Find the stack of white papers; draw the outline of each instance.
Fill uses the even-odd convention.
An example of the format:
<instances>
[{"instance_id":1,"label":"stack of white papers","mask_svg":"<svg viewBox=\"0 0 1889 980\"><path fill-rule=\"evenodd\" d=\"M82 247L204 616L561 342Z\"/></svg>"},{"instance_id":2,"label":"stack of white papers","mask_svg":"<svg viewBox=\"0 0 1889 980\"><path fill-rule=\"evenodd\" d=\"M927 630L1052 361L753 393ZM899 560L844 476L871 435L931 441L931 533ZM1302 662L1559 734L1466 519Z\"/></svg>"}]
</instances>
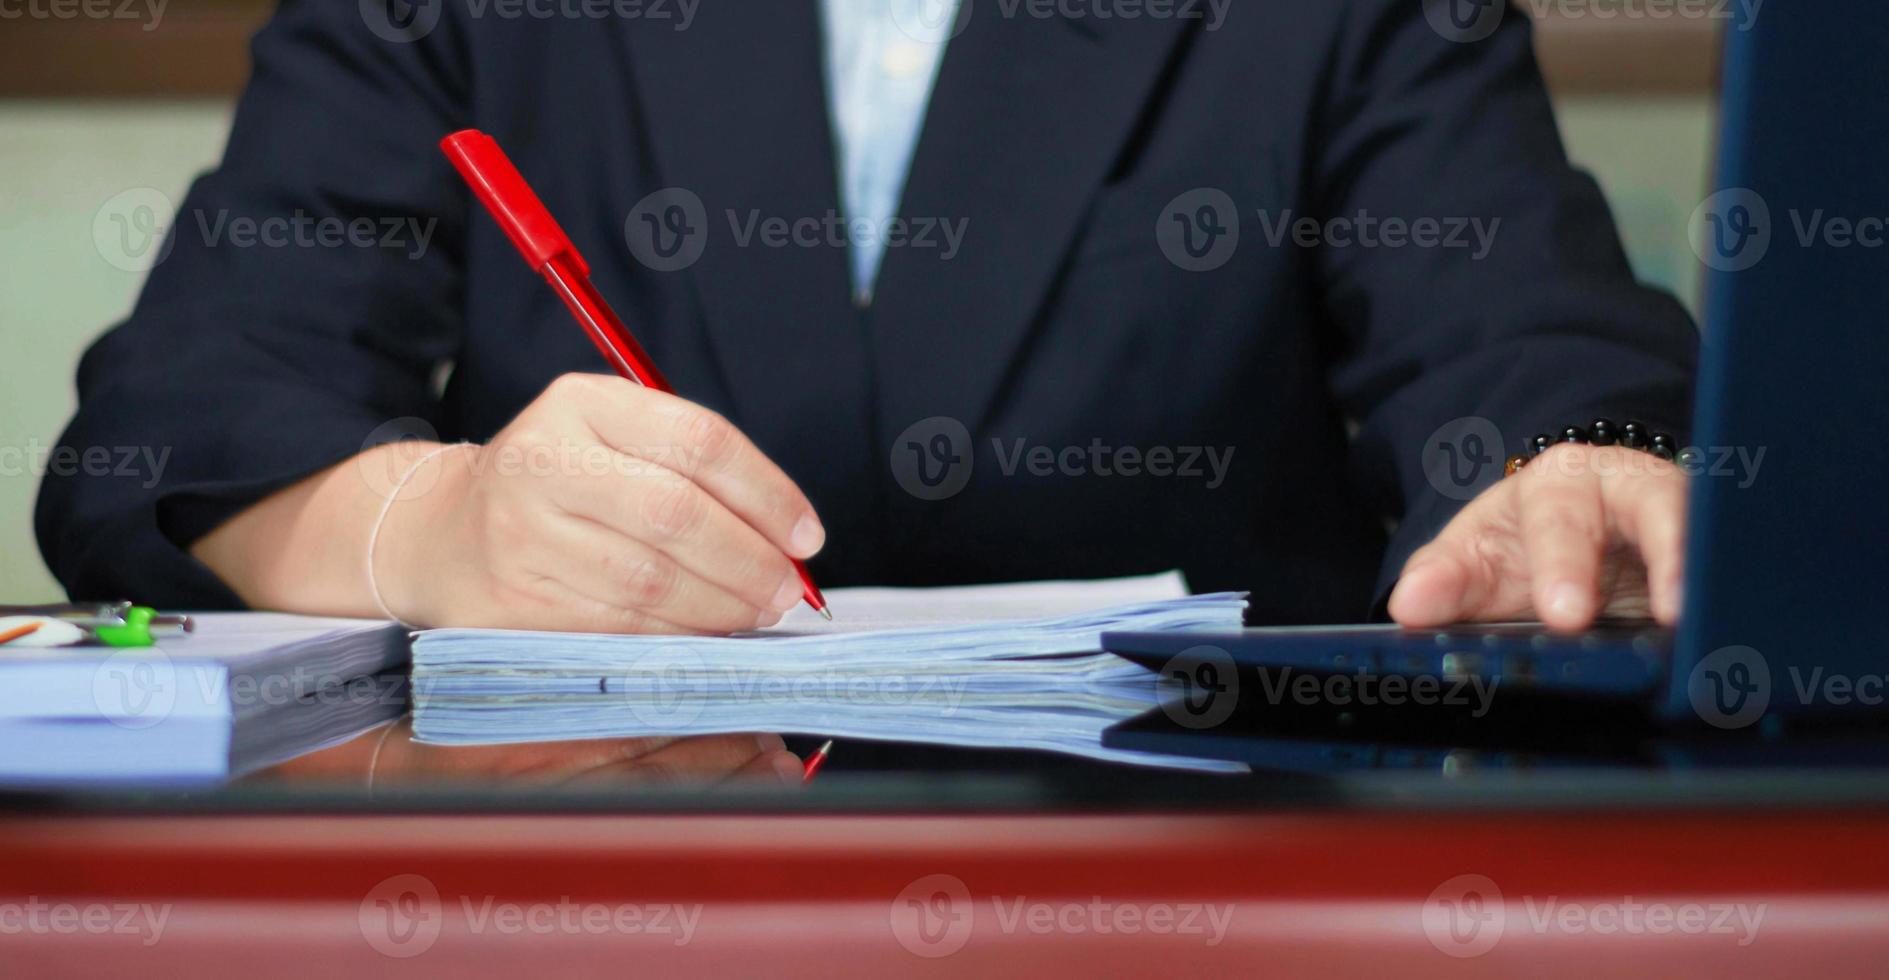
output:
<instances>
[{"instance_id":1,"label":"stack of white papers","mask_svg":"<svg viewBox=\"0 0 1889 980\"><path fill-rule=\"evenodd\" d=\"M70 647L52 648L7 647L0 651L0 782L15 784L209 784L346 740L405 712L406 631L391 622L261 613L197 614L194 634L162 638L151 648Z\"/></svg>"},{"instance_id":2,"label":"stack of white papers","mask_svg":"<svg viewBox=\"0 0 1889 980\"><path fill-rule=\"evenodd\" d=\"M803 606L774 628L732 637L662 637L460 629L428 630L415 636L413 674L416 734L422 741L459 744L759 731L976 747L1041 749L1109 760L1191 768L1240 769L1227 764L1103 748L1101 730L1161 703L1155 674L1101 651L1100 633L1121 630L1147 631L1239 628L1246 603L1240 593L1188 596L1178 573L1128 579L920 589L835 589L827 595L836 619L830 624Z\"/></svg>"}]
</instances>

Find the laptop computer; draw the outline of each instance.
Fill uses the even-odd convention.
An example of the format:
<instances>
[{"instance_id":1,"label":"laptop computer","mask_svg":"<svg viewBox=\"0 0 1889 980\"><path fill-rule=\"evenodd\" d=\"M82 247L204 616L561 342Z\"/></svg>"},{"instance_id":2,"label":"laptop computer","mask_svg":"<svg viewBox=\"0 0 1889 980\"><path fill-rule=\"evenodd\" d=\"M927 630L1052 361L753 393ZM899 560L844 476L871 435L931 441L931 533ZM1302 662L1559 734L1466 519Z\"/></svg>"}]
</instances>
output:
<instances>
[{"instance_id":1,"label":"laptop computer","mask_svg":"<svg viewBox=\"0 0 1889 980\"><path fill-rule=\"evenodd\" d=\"M1845 0L1815 9L1776 7L1728 24L1716 193L1694 214L1694 247L1707 268L1702 351L1692 438L1707 465L1723 451L1763 452L1761 466L1737 479L1701 474L1691 480L1685 601L1677 629L1611 622L1583 634L1556 635L1533 623L1413 631L1387 625L1263 628L1216 634L1106 634L1105 648L1160 672L1173 697L1165 708L1117 727L1104 744L1185 752L1188 734L1293 715L1301 726L1341 742L1351 726L1412 734L1429 727L1432 743L1502 742L1534 716L1568 724L1760 732L1889 714L1889 438L1889 230L1889 104L1880 97L1880 58L1889 47L1889 9L1876 0ZM1508 711L1385 711L1386 684L1397 688L1405 705L1427 696L1437 708L1453 690L1469 709L1478 684ZM1361 681L1375 686L1374 703L1366 706Z\"/></svg>"}]
</instances>

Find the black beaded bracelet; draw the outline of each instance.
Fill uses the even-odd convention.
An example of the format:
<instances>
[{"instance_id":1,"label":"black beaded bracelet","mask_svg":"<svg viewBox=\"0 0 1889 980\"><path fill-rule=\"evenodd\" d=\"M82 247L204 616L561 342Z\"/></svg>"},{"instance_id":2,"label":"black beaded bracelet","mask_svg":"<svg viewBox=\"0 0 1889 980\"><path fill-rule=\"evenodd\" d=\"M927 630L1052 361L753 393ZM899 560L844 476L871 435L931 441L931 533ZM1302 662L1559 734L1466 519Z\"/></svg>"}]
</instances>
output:
<instances>
[{"instance_id":1,"label":"black beaded bracelet","mask_svg":"<svg viewBox=\"0 0 1889 980\"><path fill-rule=\"evenodd\" d=\"M1510 456L1505 464L1504 476L1515 474L1531 460L1559 443L1574 443L1601 446L1618 446L1644 451L1669 462L1674 460L1680 450L1676 440L1669 433L1649 431L1641 422L1631 420L1618 427L1607 418L1598 418L1585 428L1575 425L1566 426L1557 435L1539 434L1530 440L1527 453Z\"/></svg>"}]
</instances>

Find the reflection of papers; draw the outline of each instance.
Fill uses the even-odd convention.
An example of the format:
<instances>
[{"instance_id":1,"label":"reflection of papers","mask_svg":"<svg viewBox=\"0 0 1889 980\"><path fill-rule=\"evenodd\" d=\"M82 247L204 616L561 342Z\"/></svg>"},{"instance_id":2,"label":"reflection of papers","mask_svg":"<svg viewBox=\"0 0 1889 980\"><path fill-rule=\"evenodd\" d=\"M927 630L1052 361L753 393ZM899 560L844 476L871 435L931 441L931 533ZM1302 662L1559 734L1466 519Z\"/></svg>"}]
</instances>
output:
<instances>
[{"instance_id":1,"label":"reflection of papers","mask_svg":"<svg viewBox=\"0 0 1889 980\"><path fill-rule=\"evenodd\" d=\"M827 594L835 622L799 607L775 628L733 637L661 637L455 629L423 631L414 641L416 732L422 740L452 744L766 731L994 748L1035 748L1119 761L1218 769L1234 766L1103 748L1101 730L1158 704L1155 674L1099 651L1101 632L1239 628L1245 603L1239 594L1188 596L1178 572L1137 578L915 589L836 589Z\"/></svg>"}]
</instances>

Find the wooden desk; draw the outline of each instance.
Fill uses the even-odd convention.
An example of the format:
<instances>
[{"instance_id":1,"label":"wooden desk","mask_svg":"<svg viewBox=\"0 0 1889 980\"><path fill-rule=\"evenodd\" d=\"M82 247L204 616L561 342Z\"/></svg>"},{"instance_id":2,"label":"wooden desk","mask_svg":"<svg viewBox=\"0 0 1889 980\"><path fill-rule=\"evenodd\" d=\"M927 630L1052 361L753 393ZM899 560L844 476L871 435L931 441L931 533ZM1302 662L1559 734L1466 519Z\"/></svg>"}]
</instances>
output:
<instances>
[{"instance_id":1,"label":"wooden desk","mask_svg":"<svg viewBox=\"0 0 1889 980\"><path fill-rule=\"evenodd\" d=\"M1889 945L1889 811L1854 805L1827 807L1439 811L1389 807L1360 812L1315 807L1258 813L815 814L292 814L124 816L49 813L0 816L0 972L10 976L373 977L414 971L456 976L870 976L1269 975L1372 976L1858 976L1882 971ZM65 934L21 928L18 910L32 895L41 903L147 903L170 910L161 934ZM1460 905L1463 875L1487 876L1504 900ZM700 913L686 938L679 924L692 909ZM663 929L650 905L670 908Z\"/></svg>"}]
</instances>

